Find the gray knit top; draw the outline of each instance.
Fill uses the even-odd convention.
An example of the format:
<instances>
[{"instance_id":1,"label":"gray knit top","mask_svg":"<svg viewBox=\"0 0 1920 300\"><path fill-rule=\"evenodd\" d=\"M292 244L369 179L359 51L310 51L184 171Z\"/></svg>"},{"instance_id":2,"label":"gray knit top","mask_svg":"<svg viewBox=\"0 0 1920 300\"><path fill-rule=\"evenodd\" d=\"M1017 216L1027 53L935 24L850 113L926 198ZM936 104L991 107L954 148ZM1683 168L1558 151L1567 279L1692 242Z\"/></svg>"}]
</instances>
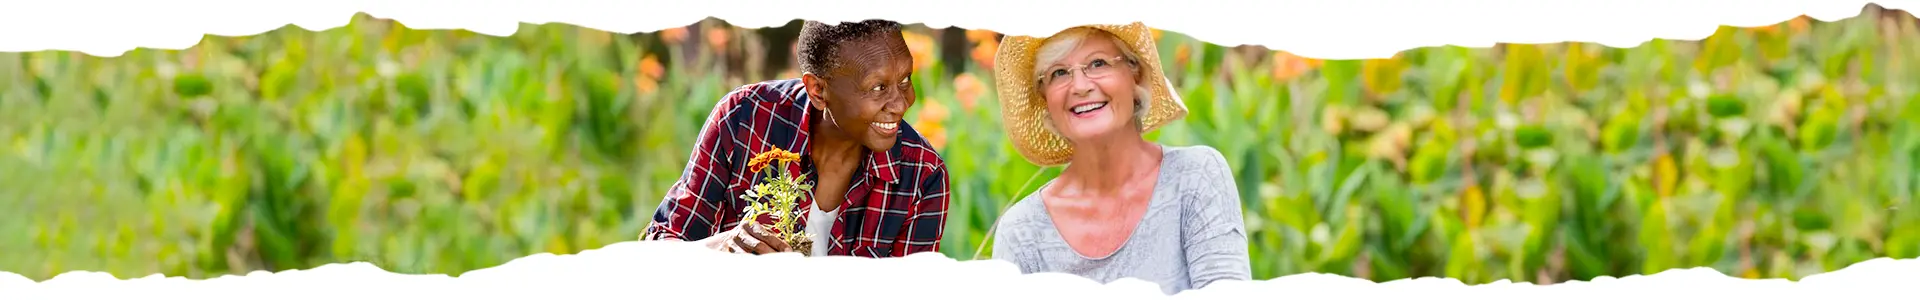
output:
<instances>
[{"instance_id":1,"label":"gray knit top","mask_svg":"<svg viewBox=\"0 0 1920 300\"><path fill-rule=\"evenodd\" d=\"M1202 287L1219 280L1251 280L1248 242L1242 215L1241 203L1231 170L1224 158L1217 150L1205 146L1163 147L1164 157L1149 207L1132 234L1117 251L1105 257L1087 257L1071 249L1057 229L1041 199L1040 192L1035 192L1013 205L999 218L992 253L993 258L1013 262L1025 273L1068 273L1107 283L1123 278L1133 278L1158 283L1167 295ZM1115 224L1115 230L1124 230L1122 226L1134 224Z\"/></svg>"}]
</instances>

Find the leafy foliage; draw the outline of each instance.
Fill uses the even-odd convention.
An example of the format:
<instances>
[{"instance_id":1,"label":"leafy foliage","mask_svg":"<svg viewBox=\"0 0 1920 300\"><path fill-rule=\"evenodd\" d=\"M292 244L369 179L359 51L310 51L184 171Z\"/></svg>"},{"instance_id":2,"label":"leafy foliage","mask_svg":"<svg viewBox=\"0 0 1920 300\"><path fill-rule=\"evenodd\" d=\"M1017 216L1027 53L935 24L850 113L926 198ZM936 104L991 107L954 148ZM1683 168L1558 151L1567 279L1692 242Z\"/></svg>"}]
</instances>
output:
<instances>
[{"instance_id":1,"label":"leafy foliage","mask_svg":"<svg viewBox=\"0 0 1920 300\"><path fill-rule=\"evenodd\" d=\"M1911 17L1869 11L1834 24L1801 19L1759 28L1723 28L1705 41L1654 40L1630 49L1580 43L1420 48L1381 61L1319 61L1251 47L1220 47L1172 33L1158 35L1167 70L1193 114L1147 136L1164 144L1215 146L1236 169L1258 278L1316 271L1382 280L1442 275L1470 282L1580 280L1703 265L1745 277L1797 278L1875 257L1920 257L1920 209L1912 209L1920 182L1920 79L1920 33ZM201 278L259 270L297 269L335 262L370 261L397 272L458 274L537 252L567 253L636 238L670 183L682 173L697 127L723 92L751 81L794 76L787 50L793 27L746 31L712 21L656 33L623 36L565 25L525 25L512 37L490 37L463 31L415 31L364 16L345 27L318 33L289 27L252 37L209 37L191 50L139 50L111 59L66 52L0 53L0 254L0 269L42 279L67 270L103 270L128 278L157 273ZM988 70L997 35L971 30L961 42L916 26L907 33L916 58L915 91L921 98L907 119L939 149L951 170L954 195L943 252L955 258L991 257L989 230L1000 211L1061 171L1029 165L1006 143Z\"/></svg>"}]
</instances>

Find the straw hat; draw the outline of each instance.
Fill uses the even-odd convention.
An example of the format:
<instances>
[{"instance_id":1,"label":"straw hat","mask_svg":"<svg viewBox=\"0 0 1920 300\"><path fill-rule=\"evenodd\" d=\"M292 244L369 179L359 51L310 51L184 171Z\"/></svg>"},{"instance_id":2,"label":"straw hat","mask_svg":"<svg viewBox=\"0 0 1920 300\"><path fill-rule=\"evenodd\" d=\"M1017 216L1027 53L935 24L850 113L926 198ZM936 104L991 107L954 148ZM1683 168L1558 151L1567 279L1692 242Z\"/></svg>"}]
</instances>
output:
<instances>
[{"instance_id":1,"label":"straw hat","mask_svg":"<svg viewBox=\"0 0 1920 300\"><path fill-rule=\"evenodd\" d=\"M1037 52L1046 39L1026 36L1008 36L1002 41L995 58L995 78L1003 113L1003 122L1015 147L1029 162L1043 166L1055 166L1067 163L1075 152L1072 145L1065 139L1046 128L1047 115L1044 96L1036 92L1038 85L1033 70ZM1156 82L1160 84L1147 84L1150 95L1148 110L1141 121L1144 134L1185 116L1187 112L1181 99L1174 93L1170 82L1164 75L1158 50L1149 28L1138 22L1125 25L1098 25L1078 26L1104 31L1116 37L1140 57L1141 76L1135 79L1141 82Z\"/></svg>"}]
</instances>

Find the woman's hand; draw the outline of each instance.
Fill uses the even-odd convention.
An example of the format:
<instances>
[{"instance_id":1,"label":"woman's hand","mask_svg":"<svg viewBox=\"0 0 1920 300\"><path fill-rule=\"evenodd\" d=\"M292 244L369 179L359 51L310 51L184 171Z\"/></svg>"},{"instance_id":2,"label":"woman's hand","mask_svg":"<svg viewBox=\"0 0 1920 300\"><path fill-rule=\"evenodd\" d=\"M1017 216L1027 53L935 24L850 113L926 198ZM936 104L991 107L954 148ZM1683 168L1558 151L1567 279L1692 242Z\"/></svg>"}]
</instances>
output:
<instances>
[{"instance_id":1,"label":"woman's hand","mask_svg":"<svg viewBox=\"0 0 1920 300\"><path fill-rule=\"evenodd\" d=\"M742 222L734 228L709 237L702 241L708 248L731 253L748 253L756 255L791 251L790 246L786 243L767 231L764 225L748 220Z\"/></svg>"}]
</instances>

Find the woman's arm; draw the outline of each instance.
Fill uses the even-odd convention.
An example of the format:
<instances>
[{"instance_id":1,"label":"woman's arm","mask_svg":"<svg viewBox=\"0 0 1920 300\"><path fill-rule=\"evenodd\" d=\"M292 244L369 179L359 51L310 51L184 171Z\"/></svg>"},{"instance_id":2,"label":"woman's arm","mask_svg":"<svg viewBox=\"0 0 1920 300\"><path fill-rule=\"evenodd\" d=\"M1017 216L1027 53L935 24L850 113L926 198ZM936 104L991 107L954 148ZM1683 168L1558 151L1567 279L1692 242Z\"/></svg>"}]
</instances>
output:
<instances>
[{"instance_id":1,"label":"woman's arm","mask_svg":"<svg viewBox=\"0 0 1920 300\"><path fill-rule=\"evenodd\" d=\"M1216 150L1204 147L1196 147L1201 150L1192 162L1194 166L1192 176L1196 185L1187 190L1187 197L1183 212L1183 230L1191 288L1198 289L1220 280L1252 280L1248 243L1238 190L1231 169L1222 155Z\"/></svg>"},{"instance_id":2,"label":"woman's arm","mask_svg":"<svg viewBox=\"0 0 1920 300\"><path fill-rule=\"evenodd\" d=\"M686 241L701 240L729 229L725 227L727 221L738 217L730 204L733 200L726 185L733 180L734 163L731 159L734 148L731 140L734 136L733 123L729 118L741 99L748 93L749 89L736 89L723 97L710 112L698 135L695 146L691 151L690 158L681 175L673 184L656 208L651 223L644 230L642 240L665 240Z\"/></svg>"}]
</instances>

